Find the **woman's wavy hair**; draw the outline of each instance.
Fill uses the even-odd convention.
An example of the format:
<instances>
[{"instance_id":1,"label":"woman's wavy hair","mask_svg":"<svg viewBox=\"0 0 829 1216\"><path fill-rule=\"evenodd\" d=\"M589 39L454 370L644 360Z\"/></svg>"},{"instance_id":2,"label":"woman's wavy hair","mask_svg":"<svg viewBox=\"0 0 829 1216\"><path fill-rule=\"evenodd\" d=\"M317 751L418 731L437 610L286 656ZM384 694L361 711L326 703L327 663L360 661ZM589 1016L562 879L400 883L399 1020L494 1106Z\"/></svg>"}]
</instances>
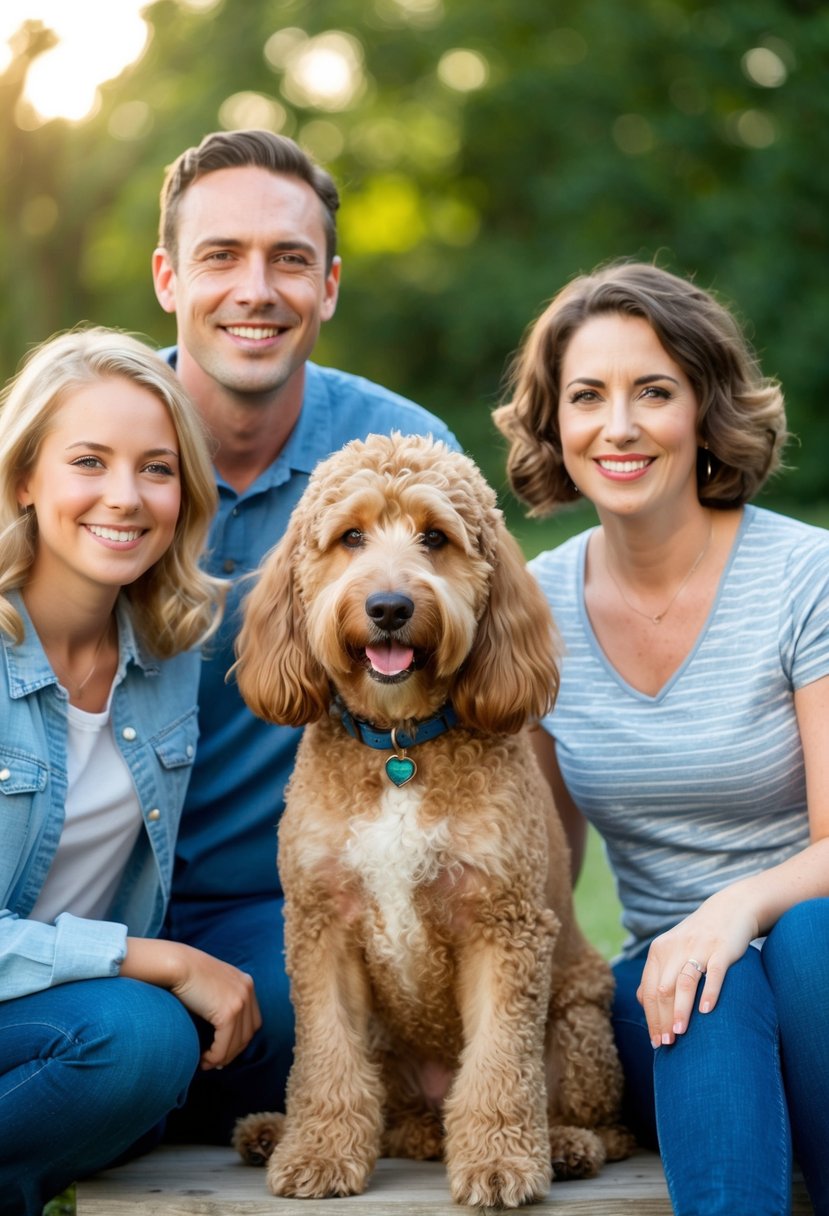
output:
<instances>
[{"instance_id":1,"label":"woman's wavy hair","mask_svg":"<svg viewBox=\"0 0 829 1216\"><path fill-rule=\"evenodd\" d=\"M204 641L217 628L224 598L224 583L205 574L198 565L218 501L207 440L199 415L173 372L151 348L132 336L113 329L89 326L60 334L36 347L0 395L0 629L18 643L24 638L23 621L4 593L24 585L35 556L37 541L37 512L20 508L17 495L21 480L35 466L44 439L58 410L75 391L99 380L124 378L150 391L167 409L178 438L181 476L181 505L172 543L161 558L123 591L130 603L137 632L149 650L164 659ZM118 408L118 393L113 393L112 408Z\"/></svg>"},{"instance_id":2,"label":"woman's wavy hair","mask_svg":"<svg viewBox=\"0 0 829 1216\"><path fill-rule=\"evenodd\" d=\"M558 418L561 364L569 342L578 328L593 316L612 313L643 318L650 324L665 350L687 375L698 401L698 491L701 504L722 509L745 504L780 465L781 451L787 437L784 400L778 383L763 376L756 357L734 316L709 293L686 280L650 264L618 260L571 282L555 297L528 330L507 374L509 400L494 411L494 423L509 441L507 471L514 494L529 507L530 516L547 516L558 506L580 497L563 464Z\"/></svg>"}]
</instances>

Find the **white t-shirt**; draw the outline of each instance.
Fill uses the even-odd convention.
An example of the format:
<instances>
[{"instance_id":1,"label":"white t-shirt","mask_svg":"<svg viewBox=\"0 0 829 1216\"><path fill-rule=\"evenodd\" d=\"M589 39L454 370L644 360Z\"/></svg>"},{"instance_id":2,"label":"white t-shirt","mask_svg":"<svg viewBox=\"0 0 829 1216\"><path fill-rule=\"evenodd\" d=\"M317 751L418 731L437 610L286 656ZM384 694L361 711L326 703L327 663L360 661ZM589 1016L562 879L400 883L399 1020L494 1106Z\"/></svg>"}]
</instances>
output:
<instances>
[{"instance_id":1,"label":"white t-shirt","mask_svg":"<svg viewBox=\"0 0 829 1216\"><path fill-rule=\"evenodd\" d=\"M101 713L90 713L70 704L67 708L68 739L67 743L68 787L63 832L51 867L30 917L50 924L62 911L90 919L105 919L132 850L142 828L139 800L128 768L115 743L109 705Z\"/></svg>"}]
</instances>

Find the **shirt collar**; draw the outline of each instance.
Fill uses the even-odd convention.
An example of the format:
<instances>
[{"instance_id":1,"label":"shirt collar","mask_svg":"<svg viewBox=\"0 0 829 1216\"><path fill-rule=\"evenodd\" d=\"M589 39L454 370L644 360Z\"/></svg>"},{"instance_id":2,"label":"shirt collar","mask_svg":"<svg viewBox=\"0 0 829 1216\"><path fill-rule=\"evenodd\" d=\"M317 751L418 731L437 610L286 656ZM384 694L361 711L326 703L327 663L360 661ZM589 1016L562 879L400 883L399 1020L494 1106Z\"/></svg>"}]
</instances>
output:
<instances>
[{"instance_id":1,"label":"shirt collar","mask_svg":"<svg viewBox=\"0 0 829 1216\"><path fill-rule=\"evenodd\" d=\"M24 627L24 637L21 643L15 644L5 635L1 635L8 674L10 696L14 699L28 695L50 684L58 684L58 679L51 667L19 591L12 590L5 593L7 599L21 615ZM119 660L116 683L122 679L128 663L133 662L147 674L155 674L159 668L159 660L147 650L137 638L128 601L122 593L116 603L119 644Z\"/></svg>"}]
</instances>

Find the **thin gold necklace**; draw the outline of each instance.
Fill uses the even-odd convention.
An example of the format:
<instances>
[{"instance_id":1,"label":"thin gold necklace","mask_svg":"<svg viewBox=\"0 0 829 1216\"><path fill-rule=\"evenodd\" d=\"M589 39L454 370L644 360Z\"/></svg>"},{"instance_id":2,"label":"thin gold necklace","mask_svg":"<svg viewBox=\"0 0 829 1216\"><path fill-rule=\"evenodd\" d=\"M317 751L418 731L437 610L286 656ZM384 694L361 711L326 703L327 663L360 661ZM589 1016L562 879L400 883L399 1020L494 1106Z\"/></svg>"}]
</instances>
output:
<instances>
[{"instance_id":1,"label":"thin gold necklace","mask_svg":"<svg viewBox=\"0 0 829 1216\"><path fill-rule=\"evenodd\" d=\"M707 538L703 546L686 575L682 580L666 605L660 612L653 614L644 611L635 606L628 598L611 570L605 549L605 563L607 571L619 594L627 606L637 614L655 625L660 625L681 592L688 583L700 565L708 550L713 535L713 517L711 517Z\"/></svg>"},{"instance_id":2,"label":"thin gold necklace","mask_svg":"<svg viewBox=\"0 0 829 1216\"><path fill-rule=\"evenodd\" d=\"M64 671L55 663L54 658L50 656L50 661L57 674L74 699L80 700L84 690L91 680L96 670L104 643L110 632L112 621L110 617L104 630L100 637L96 646L91 667L81 681L77 683L68 680Z\"/></svg>"}]
</instances>

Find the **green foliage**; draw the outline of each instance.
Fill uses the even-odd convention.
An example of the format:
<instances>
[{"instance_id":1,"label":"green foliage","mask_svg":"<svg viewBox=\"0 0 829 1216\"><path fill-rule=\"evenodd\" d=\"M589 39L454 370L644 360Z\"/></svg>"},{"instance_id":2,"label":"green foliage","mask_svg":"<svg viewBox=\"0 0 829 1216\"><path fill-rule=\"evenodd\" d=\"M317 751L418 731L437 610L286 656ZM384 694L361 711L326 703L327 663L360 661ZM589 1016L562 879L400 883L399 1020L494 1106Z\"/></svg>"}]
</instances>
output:
<instances>
[{"instance_id":1,"label":"green foliage","mask_svg":"<svg viewBox=\"0 0 829 1216\"><path fill-rule=\"evenodd\" d=\"M76 1216L75 1186L72 1186L48 1203L43 1210L43 1216Z\"/></svg>"},{"instance_id":2,"label":"green foliage","mask_svg":"<svg viewBox=\"0 0 829 1216\"><path fill-rule=\"evenodd\" d=\"M825 355L829 294L824 288L829 202L829 92L825 87L829 10L815 0L754 0L749 6L690 0L515 0L509 5L482 5L476 0L229 0L201 10L167 0L145 9L154 36L142 60L103 89L103 105L92 121L19 130L13 118L24 66L45 36L34 31L0 82L0 249L7 320L0 335L0 371L9 374L27 345L83 318L116 324L168 342L175 331L154 300L149 276L162 168L182 149L219 125L275 125L297 138L329 165L342 186L343 293L337 319L323 330L319 358L384 382L445 415L496 485L503 486L503 450L489 419L503 388L504 370L528 323L568 277L618 255L654 259L715 289L747 319L767 371L786 387L792 429L808 441L793 449L780 490L803 501L829 495L823 452L829 441L829 363ZM290 47L333 30L347 36L356 67L354 96L338 109L300 93Z\"/></svg>"},{"instance_id":3,"label":"green foliage","mask_svg":"<svg viewBox=\"0 0 829 1216\"><path fill-rule=\"evenodd\" d=\"M601 839L591 827L588 833L586 853L581 873L574 892L577 919L585 935L606 959L611 960L619 953L625 934L620 922L621 908L616 893L614 880L605 855Z\"/></svg>"}]
</instances>

